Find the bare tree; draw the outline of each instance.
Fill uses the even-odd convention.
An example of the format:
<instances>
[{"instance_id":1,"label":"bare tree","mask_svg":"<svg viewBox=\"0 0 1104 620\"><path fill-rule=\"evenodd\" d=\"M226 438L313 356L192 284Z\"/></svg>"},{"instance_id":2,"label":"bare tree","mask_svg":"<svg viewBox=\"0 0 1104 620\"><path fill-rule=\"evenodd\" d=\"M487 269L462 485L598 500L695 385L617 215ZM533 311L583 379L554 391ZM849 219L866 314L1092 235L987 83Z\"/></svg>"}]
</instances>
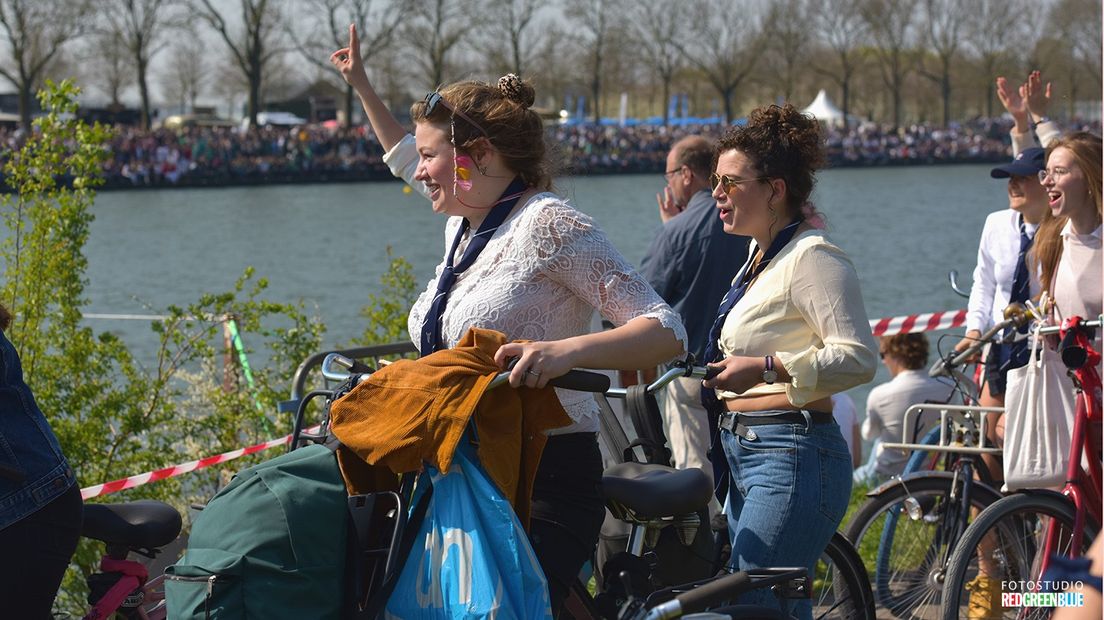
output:
<instances>
[{"instance_id":1,"label":"bare tree","mask_svg":"<svg viewBox=\"0 0 1104 620\"><path fill-rule=\"evenodd\" d=\"M900 126L902 119L902 92L906 77L910 69L909 54L915 13L915 6L911 0L867 0L862 9L862 13L875 43L874 51L877 58L883 82L890 92L894 126Z\"/></svg>"},{"instance_id":2,"label":"bare tree","mask_svg":"<svg viewBox=\"0 0 1104 620\"><path fill-rule=\"evenodd\" d=\"M840 88L840 104L844 117L845 125L850 122L851 91L853 79L863 60L863 44L868 33L867 25L861 14L860 7L865 0L822 0L812 3L812 13L815 22L821 24L817 32L821 43L829 47L833 53L834 66L830 66L814 57L812 61L813 70L832 79Z\"/></svg>"},{"instance_id":3,"label":"bare tree","mask_svg":"<svg viewBox=\"0 0 1104 620\"><path fill-rule=\"evenodd\" d=\"M334 75L329 57L333 50L348 46L350 24L356 24L361 50L361 54L365 67L372 67L372 61L393 42L399 23L407 17L412 5L411 0L308 0L308 17L301 32L292 27L291 35L299 52L312 64L325 71L326 75ZM352 123L354 108L354 89L344 83L344 109L346 127Z\"/></svg>"},{"instance_id":4,"label":"bare tree","mask_svg":"<svg viewBox=\"0 0 1104 620\"><path fill-rule=\"evenodd\" d=\"M745 1L738 3L725 0L699 0L689 9L695 27L693 36L679 44L680 50L690 63L698 69L721 98L726 122L731 122L734 117L734 98L739 87L752 71L765 46L763 39L762 16L750 2ZM738 19L720 17L728 15L739 15Z\"/></svg>"},{"instance_id":5,"label":"bare tree","mask_svg":"<svg viewBox=\"0 0 1104 620\"><path fill-rule=\"evenodd\" d=\"M248 88L247 109L250 124L255 126L260 109L262 85L266 71L276 58L286 51L281 45L280 37L283 32L284 13L281 0L240 0L240 27L231 26L223 12L216 8L211 0L199 0L192 4L193 11L214 29L227 46Z\"/></svg>"},{"instance_id":6,"label":"bare tree","mask_svg":"<svg viewBox=\"0 0 1104 620\"><path fill-rule=\"evenodd\" d=\"M20 124L26 128L30 128L32 98L35 90L39 87L45 71L64 46L85 32L84 12L87 7L83 1L79 6L72 6L62 0L0 0L0 41L5 48L3 55L4 61L0 66L0 75L7 79L17 89Z\"/></svg>"},{"instance_id":7,"label":"bare tree","mask_svg":"<svg viewBox=\"0 0 1104 620\"><path fill-rule=\"evenodd\" d=\"M482 30L484 37L478 46L492 61L506 72L512 72L523 77L531 65L548 31L538 29L540 13L544 6L537 0L490 0L487 20Z\"/></svg>"},{"instance_id":8,"label":"bare tree","mask_svg":"<svg viewBox=\"0 0 1104 620\"><path fill-rule=\"evenodd\" d=\"M1011 41L1016 41L1021 28L1036 26L1033 22L1025 24L1023 16L1027 4L1025 0L975 0L969 3L970 13L966 21L966 39L977 60L981 74L977 87L983 88L986 116L992 117L994 112L993 98L994 92L993 81L997 75L997 66L1005 55Z\"/></svg>"},{"instance_id":9,"label":"bare tree","mask_svg":"<svg viewBox=\"0 0 1104 620\"><path fill-rule=\"evenodd\" d=\"M415 57L415 62L422 71L423 78L428 88L436 88L444 84L448 70L450 54L462 43L469 32L472 15L470 9L472 4L467 0L417 0L414 6L413 15L405 34L409 41L413 41L419 52Z\"/></svg>"},{"instance_id":10,"label":"bare tree","mask_svg":"<svg viewBox=\"0 0 1104 620\"><path fill-rule=\"evenodd\" d=\"M185 29L182 36L176 40L168 50L171 61L167 62L161 74L160 83L166 98L177 102L182 111L187 106L194 110L198 98L206 89L208 68L206 60L206 42L201 39L197 33Z\"/></svg>"},{"instance_id":11,"label":"bare tree","mask_svg":"<svg viewBox=\"0 0 1104 620\"><path fill-rule=\"evenodd\" d=\"M1059 45L1063 46L1065 54L1068 58L1070 83L1069 114L1073 117L1075 101L1079 93L1079 80L1073 76L1082 73L1090 75L1095 83L1095 89L1098 94L1102 86L1102 52L1104 45L1100 20L1101 4L1100 0L1059 0L1051 8L1049 22L1052 27L1047 29L1055 34Z\"/></svg>"},{"instance_id":12,"label":"bare tree","mask_svg":"<svg viewBox=\"0 0 1104 620\"><path fill-rule=\"evenodd\" d=\"M142 129L148 129L150 125L150 102L148 80L148 71L151 60L164 46L164 36L169 26L169 11L172 0L108 0L99 5L102 14L108 25L108 31L118 37L129 52L139 92Z\"/></svg>"},{"instance_id":13,"label":"bare tree","mask_svg":"<svg viewBox=\"0 0 1104 620\"><path fill-rule=\"evenodd\" d=\"M578 26L583 38L583 44L588 50L588 84L592 101L593 120L597 123L601 118L601 99L603 91L604 66L606 59L607 48L610 43L618 12L622 9L622 0L566 0L565 13L569 21Z\"/></svg>"},{"instance_id":14,"label":"bare tree","mask_svg":"<svg viewBox=\"0 0 1104 620\"><path fill-rule=\"evenodd\" d=\"M959 0L925 0L923 13L927 47L936 56L937 67L935 71L929 70L922 59L918 67L919 74L939 85L942 104L942 123L944 127L949 124L952 89L951 71L960 49L964 25L968 18L969 6Z\"/></svg>"},{"instance_id":15,"label":"bare tree","mask_svg":"<svg viewBox=\"0 0 1104 620\"><path fill-rule=\"evenodd\" d=\"M90 65L84 70L93 73L89 77L100 91L109 97L112 106L121 106L121 92L131 85L133 77L129 54L125 42L117 33L103 32L90 38L87 50Z\"/></svg>"},{"instance_id":16,"label":"bare tree","mask_svg":"<svg viewBox=\"0 0 1104 620\"><path fill-rule=\"evenodd\" d=\"M809 32L812 27L808 19L810 0L780 0L771 3L764 28L770 51L771 64L774 68L773 72L780 78L782 95L785 101L792 101L798 78L804 73L806 55L809 45Z\"/></svg>"},{"instance_id":17,"label":"bare tree","mask_svg":"<svg viewBox=\"0 0 1104 620\"><path fill-rule=\"evenodd\" d=\"M661 97L664 125L669 125L671 86L675 75L685 64L678 47L680 43L688 34L689 20L679 11L672 11L668 0L642 0L636 7L637 15L634 21L637 31L636 38L643 47L645 55L651 69L659 79L661 84Z\"/></svg>"}]
</instances>

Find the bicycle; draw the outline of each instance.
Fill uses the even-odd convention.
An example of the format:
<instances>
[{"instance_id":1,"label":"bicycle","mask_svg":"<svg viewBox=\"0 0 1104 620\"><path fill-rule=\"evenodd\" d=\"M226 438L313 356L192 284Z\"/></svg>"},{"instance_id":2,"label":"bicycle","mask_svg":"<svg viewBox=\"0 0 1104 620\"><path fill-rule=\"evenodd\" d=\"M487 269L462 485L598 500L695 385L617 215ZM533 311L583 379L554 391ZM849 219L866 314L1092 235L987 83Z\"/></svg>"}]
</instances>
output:
<instances>
[{"instance_id":1,"label":"bicycle","mask_svg":"<svg viewBox=\"0 0 1104 620\"><path fill-rule=\"evenodd\" d=\"M1085 553L1101 524L1101 456L1098 445L1088 441L1088 425L1101 420L1100 397L1101 382L1096 366L1102 358L1091 346L1092 328L1099 326L1100 320L1086 322L1072 316L1059 328L1041 328L1042 334L1058 332L1062 340L1059 349L1063 361L1074 377L1078 390L1072 443L1070 447L1065 484L1061 492L1039 489L1022 490L995 502L983 511L966 530L949 562L941 611L942 618L951 619L985 610L990 613L1018 617L1048 617L1049 608L1004 608L1004 595L1010 589L1039 583L1053 555L1079 555ZM1081 466L1083 456L1087 457L1089 472L1085 472ZM976 595L971 606L970 589Z\"/></svg>"},{"instance_id":2,"label":"bicycle","mask_svg":"<svg viewBox=\"0 0 1104 620\"><path fill-rule=\"evenodd\" d=\"M670 467L659 413L653 395L678 377L706 378L709 368L678 364L648 385L606 390L604 397L625 399L639 439L631 443L608 407L602 407L602 436L609 444L611 453L624 455L627 462L607 468L603 480L610 514L631 527L626 552L611 557L601 573L614 580L612 584L598 584L602 590L594 597L580 581L575 584L567 606L575 618L611 618L610 608L624 610L638 600L645 606L658 606L667 598L714 581L713 577L682 585L648 590L655 582L655 557L646 559L651 552L645 545L653 545L663 528L671 526L691 531L698 527L712 493L708 478L698 469L676 470ZM874 614L873 600L862 563L851 544L837 532L829 542L809 584L784 586L784 576L803 569L769 569L750 571L751 582L770 585L779 599L812 597L814 618L872 618ZM642 447L647 465L630 462L630 452L637 446ZM754 611L744 609L739 613L761 613L789 617L777 610L761 609ZM724 559L717 549L713 559L715 571L722 566ZM678 493L693 488L693 502ZM627 575L629 584L619 583Z\"/></svg>"},{"instance_id":3,"label":"bicycle","mask_svg":"<svg viewBox=\"0 0 1104 620\"><path fill-rule=\"evenodd\" d=\"M160 552L160 548L174 541L180 533L182 524L179 512L168 504L153 500L142 500L133 502L110 504L84 504L81 536L106 543L106 553L100 563L100 571L85 578L89 589L88 601L93 606L83 618L87 620L114 618L161 620L166 617L163 583L164 574L150 579L147 568L140 562L127 559L130 552L154 559Z\"/></svg>"},{"instance_id":4,"label":"bicycle","mask_svg":"<svg viewBox=\"0 0 1104 620\"><path fill-rule=\"evenodd\" d=\"M610 492L609 504L631 528L630 543L620 561L627 566L616 571L608 585L616 593L608 596L591 594L583 583L577 580L565 605L565 616L577 618L620 618L675 617L672 605L690 595L689 601L708 600L708 606L721 605L746 588L772 587L780 598L809 596L814 589L822 592L816 608L822 611L818 617L874 618L873 602L861 563L850 544L837 533L825 551L826 562L819 567L816 578L810 579L804 568L774 568L706 579L669 588L652 589L645 541L663 528L675 523L688 524L685 515L696 513L705 507L713 491L707 477L699 469L677 470L657 464L626 463L607 470L603 480ZM348 381L349 371L368 372L370 368L342 355L330 354L321 359L322 374L329 382ZM302 413L311 397L326 394L325 390L315 390L300 398L305 383L297 378L292 397L299 407L295 428L303 428ZM685 369L673 369L647 388L653 393L678 376L704 376L705 368ZM784 617L779 610L735 608L726 612L723 606L715 611L740 617ZM584 388L614 397L624 396L624 390L608 390L608 380L600 390L593 384ZM495 386L505 382L507 373L503 373L490 384ZM304 377L310 365L300 366ZM629 446L621 430L622 443ZM297 436L292 445L300 443ZM313 440L318 436L303 437Z\"/></svg>"},{"instance_id":5,"label":"bicycle","mask_svg":"<svg viewBox=\"0 0 1104 620\"><path fill-rule=\"evenodd\" d=\"M947 563L971 517L1002 497L993 486L987 467L975 465L982 454L1000 455L1001 449L983 447L987 419L991 413L1000 413L1002 409L971 406L917 404L906 410L901 443L884 444L886 448L913 452L904 472L870 491L867 499L850 520L845 533L863 557L874 555L873 566L868 567L877 606L900 618L926 617L934 613L940 603ZM959 369L981 349L1008 327L1024 321L1021 308L1013 307L1008 313L1008 318L991 328L966 350L938 360L929 372L933 376L950 375L967 399L977 388ZM915 439L923 415L933 409L939 412L940 420L920 442ZM920 470L926 454L937 454L930 468Z\"/></svg>"}]
</instances>

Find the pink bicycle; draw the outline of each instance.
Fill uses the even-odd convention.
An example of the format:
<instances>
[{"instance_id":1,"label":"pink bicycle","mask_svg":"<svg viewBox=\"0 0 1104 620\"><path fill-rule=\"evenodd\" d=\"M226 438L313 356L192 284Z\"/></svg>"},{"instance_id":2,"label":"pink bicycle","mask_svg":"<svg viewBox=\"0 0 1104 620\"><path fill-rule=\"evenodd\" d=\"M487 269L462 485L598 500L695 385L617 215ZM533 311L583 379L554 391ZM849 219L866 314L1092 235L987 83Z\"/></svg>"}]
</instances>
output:
<instances>
[{"instance_id":1,"label":"pink bicycle","mask_svg":"<svg viewBox=\"0 0 1104 620\"><path fill-rule=\"evenodd\" d=\"M82 537L103 541L106 545L106 553L101 560L100 571L87 578L91 608L83 618L87 620L114 618L160 620L167 617L162 584L163 574L150 579L145 564L127 558L131 552L152 558L160 554L160 548L174 541L180 533L182 523L180 513L170 505L158 501L144 500L117 504L85 504Z\"/></svg>"}]
</instances>

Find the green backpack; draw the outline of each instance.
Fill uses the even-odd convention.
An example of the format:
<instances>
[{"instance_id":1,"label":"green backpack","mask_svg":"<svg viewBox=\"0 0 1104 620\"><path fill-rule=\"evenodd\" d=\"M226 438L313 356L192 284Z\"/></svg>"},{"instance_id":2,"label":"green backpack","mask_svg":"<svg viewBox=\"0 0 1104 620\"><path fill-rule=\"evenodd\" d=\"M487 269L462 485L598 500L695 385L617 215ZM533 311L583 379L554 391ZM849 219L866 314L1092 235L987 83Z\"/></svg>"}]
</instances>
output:
<instances>
[{"instance_id":1,"label":"green backpack","mask_svg":"<svg viewBox=\"0 0 1104 620\"><path fill-rule=\"evenodd\" d=\"M166 595L169 619L286 618L340 618L343 599L348 522L348 497L333 449L312 444L242 471L210 501L194 521L187 550L178 563L166 569Z\"/></svg>"}]
</instances>

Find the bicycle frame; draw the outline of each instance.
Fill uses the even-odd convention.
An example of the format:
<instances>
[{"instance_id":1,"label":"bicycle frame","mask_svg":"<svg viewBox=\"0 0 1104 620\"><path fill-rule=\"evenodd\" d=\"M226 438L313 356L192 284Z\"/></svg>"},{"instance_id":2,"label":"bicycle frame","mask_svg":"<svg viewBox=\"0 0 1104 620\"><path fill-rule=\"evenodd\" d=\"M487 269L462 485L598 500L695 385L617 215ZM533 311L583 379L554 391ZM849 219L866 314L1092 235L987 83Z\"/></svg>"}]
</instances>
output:
<instances>
[{"instance_id":1,"label":"bicycle frame","mask_svg":"<svg viewBox=\"0 0 1104 620\"><path fill-rule=\"evenodd\" d=\"M1101 395L1101 380L1096 367L1101 361L1101 354L1093 349L1087 333L1087 327L1080 317L1070 317L1063 322L1059 332L1064 343L1067 337L1073 338L1072 345L1082 348L1086 353L1084 363L1072 372L1078 386L1073 434L1070 450L1065 483L1061 493L1073 502L1075 509L1075 518L1071 554L1082 548L1086 513L1099 525L1102 521L1102 509L1100 492L1102 481L1100 454L1093 453L1087 440L1089 422L1102 420L1100 405ZM1052 520L1047 527L1045 550L1042 573L1048 568L1050 557L1058 546L1058 530ZM1082 456L1088 456L1089 470L1087 475L1081 466ZM1053 333L1053 329L1042 329L1041 333Z\"/></svg>"}]
</instances>

